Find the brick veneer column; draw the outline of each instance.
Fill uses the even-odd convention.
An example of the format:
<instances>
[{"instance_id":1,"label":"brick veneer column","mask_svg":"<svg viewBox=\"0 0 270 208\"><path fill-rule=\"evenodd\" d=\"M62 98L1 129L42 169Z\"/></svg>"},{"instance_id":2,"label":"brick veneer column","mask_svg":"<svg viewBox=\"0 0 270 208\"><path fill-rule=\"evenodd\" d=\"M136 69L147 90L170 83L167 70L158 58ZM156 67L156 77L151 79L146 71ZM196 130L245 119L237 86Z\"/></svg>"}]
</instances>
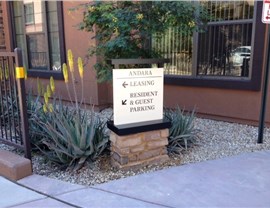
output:
<instances>
[{"instance_id":1,"label":"brick veneer column","mask_svg":"<svg viewBox=\"0 0 270 208\"><path fill-rule=\"evenodd\" d=\"M112 153L111 161L113 166L119 169L134 169L151 164L155 164L162 163L168 160L169 158L167 154L167 150L166 145L168 145L168 136L169 132L168 129L160 129L162 130L157 130L133 134L122 136L120 136L111 131L110 135L111 147L111 155Z\"/></svg>"},{"instance_id":2,"label":"brick veneer column","mask_svg":"<svg viewBox=\"0 0 270 208\"><path fill-rule=\"evenodd\" d=\"M2 49L6 49L5 37L4 28L3 17L2 2L0 2L0 50Z\"/></svg>"}]
</instances>

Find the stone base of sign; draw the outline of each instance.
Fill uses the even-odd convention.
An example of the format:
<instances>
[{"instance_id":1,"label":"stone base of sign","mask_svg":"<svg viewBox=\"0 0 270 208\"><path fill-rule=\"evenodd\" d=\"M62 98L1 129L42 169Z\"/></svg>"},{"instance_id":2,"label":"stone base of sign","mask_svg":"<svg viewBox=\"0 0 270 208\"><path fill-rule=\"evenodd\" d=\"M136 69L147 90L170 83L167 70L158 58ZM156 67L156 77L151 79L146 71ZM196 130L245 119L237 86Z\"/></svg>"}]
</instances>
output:
<instances>
[{"instance_id":1,"label":"stone base of sign","mask_svg":"<svg viewBox=\"0 0 270 208\"><path fill-rule=\"evenodd\" d=\"M112 166L118 169L136 169L152 164L159 164L164 162L168 160L169 158L167 154L167 150L166 145L168 145L168 137L169 133L168 129L161 129L157 130L143 132L121 136L111 132L110 136L111 146L111 160Z\"/></svg>"}]
</instances>

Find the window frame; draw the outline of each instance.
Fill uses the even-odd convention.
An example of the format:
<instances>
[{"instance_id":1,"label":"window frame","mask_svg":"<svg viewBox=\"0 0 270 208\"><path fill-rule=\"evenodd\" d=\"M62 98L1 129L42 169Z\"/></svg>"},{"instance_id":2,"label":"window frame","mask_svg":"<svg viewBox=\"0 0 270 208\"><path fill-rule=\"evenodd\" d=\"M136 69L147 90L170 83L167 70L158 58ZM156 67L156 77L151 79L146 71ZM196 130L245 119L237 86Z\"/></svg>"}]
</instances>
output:
<instances>
[{"instance_id":1,"label":"window frame","mask_svg":"<svg viewBox=\"0 0 270 208\"><path fill-rule=\"evenodd\" d=\"M35 20L34 13L34 7L33 2L29 3L26 3L24 6L24 10L25 16L24 17L25 21L25 25L29 25L34 24ZM26 7L28 6L31 5L33 10L31 14L26 14ZM32 21L27 21L27 15L32 15Z\"/></svg>"},{"instance_id":2,"label":"window frame","mask_svg":"<svg viewBox=\"0 0 270 208\"><path fill-rule=\"evenodd\" d=\"M59 1L56 2L57 10L58 25L59 35L60 55L61 64L62 63L66 63L65 44L64 28L63 7L63 2ZM63 76L62 71L45 70L31 69L32 70L27 70L27 73L28 77L36 77L48 79L52 77L57 80L64 80ZM10 25L12 25L11 32L11 34L15 34L15 22L13 21L14 17L13 6L13 2L8 2L9 12ZM16 47L16 36L14 35L12 37L11 46L14 50ZM47 2L45 2L46 14L48 10L48 6ZM48 16L46 15L46 27L48 27ZM48 35L48 31L46 31L46 36ZM26 38L26 34L24 34L25 36ZM48 59L49 63L50 59ZM49 43L48 46L49 48Z\"/></svg>"},{"instance_id":3,"label":"window frame","mask_svg":"<svg viewBox=\"0 0 270 208\"><path fill-rule=\"evenodd\" d=\"M200 75L191 76L171 75L165 75L164 84L171 85L199 87L221 88L225 89L248 90L259 91L261 88L261 80L263 63L264 57L260 54L264 54L264 35L262 39L262 34L265 34L265 25L261 21L262 2L254 1L256 5L254 11L252 38L252 52L253 50L251 61L251 72L250 77L228 77ZM193 70L197 70L197 60L193 59L195 67L192 67ZM193 50L197 52L197 46L195 41ZM215 24L214 22L209 24ZM198 37L198 34L194 35Z\"/></svg>"}]
</instances>

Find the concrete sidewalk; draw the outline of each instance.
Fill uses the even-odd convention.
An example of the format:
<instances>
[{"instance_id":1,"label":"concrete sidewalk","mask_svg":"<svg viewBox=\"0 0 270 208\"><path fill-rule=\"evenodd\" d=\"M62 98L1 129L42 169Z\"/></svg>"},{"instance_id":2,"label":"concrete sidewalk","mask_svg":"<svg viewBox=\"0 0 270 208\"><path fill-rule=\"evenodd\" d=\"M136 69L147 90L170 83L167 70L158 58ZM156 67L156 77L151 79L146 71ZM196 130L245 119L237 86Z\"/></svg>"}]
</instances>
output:
<instances>
[{"instance_id":1,"label":"concrete sidewalk","mask_svg":"<svg viewBox=\"0 0 270 208\"><path fill-rule=\"evenodd\" d=\"M0 207L195 207L218 207L222 206L227 207L270 207L270 151L249 153L222 159L181 166L146 174L139 175L114 181L104 184L89 187L67 183L60 181L37 175L33 175L20 180L16 184L0 176Z\"/></svg>"}]
</instances>

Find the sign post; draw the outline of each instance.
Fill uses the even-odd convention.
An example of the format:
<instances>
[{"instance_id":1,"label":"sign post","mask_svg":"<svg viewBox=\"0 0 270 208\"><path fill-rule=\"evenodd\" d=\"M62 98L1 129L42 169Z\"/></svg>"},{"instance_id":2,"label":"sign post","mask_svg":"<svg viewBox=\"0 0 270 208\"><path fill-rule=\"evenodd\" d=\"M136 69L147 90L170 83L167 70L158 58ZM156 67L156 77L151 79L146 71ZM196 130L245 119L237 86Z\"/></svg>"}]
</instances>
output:
<instances>
[{"instance_id":1,"label":"sign post","mask_svg":"<svg viewBox=\"0 0 270 208\"><path fill-rule=\"evenodd\" d=\"M262 93L261 102L261 106L259 122L258 135L258 139L257 143L263 143L263 137L264 129L265 117L266 105L267 101L268 85L269 76L270 58L270 46L269 48L270 40L269 42L270 36L270 30L269 25L266 26L268 32L267 35L267 58L264 72L263 83ZM263 6L262 17L262 22L266 24L269 24L270 24L270 0L264 0Z\"/></svg>"}]
</instances>

